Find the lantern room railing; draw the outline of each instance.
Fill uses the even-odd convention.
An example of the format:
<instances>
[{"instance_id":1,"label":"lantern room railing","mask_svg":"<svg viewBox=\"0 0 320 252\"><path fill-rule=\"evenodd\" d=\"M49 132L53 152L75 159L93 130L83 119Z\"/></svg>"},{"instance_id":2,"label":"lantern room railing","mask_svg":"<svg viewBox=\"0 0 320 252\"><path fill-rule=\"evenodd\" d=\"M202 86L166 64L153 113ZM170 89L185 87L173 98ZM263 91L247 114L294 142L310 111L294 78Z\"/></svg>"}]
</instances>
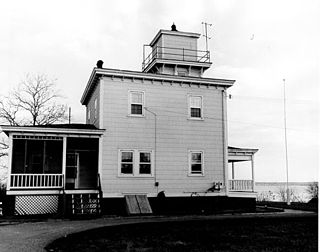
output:
<instances>
[{"instance_id":1,"label":"lantern room railing","mask_svg":"<svg viewBox=\"0 0 320 252\"><path fill-rule=\"evenodd\" d=\"M143 70L155 59L173 60L194 62L205 63L210 63L210 52L208 51L195 50L182 48L165 47L155 46L147 57L144 57L144 59L142 65L142 70Z\"/></svg>"}]
</instances>

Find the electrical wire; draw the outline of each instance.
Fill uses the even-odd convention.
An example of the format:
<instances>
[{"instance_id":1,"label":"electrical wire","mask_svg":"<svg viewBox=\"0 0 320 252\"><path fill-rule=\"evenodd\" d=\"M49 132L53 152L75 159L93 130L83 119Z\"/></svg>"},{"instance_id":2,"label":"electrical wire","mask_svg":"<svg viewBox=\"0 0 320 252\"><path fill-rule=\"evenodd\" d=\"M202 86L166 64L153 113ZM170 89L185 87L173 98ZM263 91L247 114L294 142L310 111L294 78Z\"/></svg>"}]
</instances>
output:
<instances>
[{"instance_id":1,"label":"electrical wire","mask_svg":"<svg viewBox=\"0 0 320 252\"><path fill-rule=\"evenodd\" d=\"M226 122L230 122L249 125L260 127L271 128L275 129L279 129L283 130L283 127L280 127L272 125L255 123L246 122L242 121L230 120L226 119L224 120L220 118L205 116L202 118L207 119L214 120L220 122L224 121ZM180 115L186 117L190 116L186 113L182 113L175 111L162 109L161 107L152 106L154 107L150 107L150 108L155 109L159 109L157 113L158 116L165 116L160 113L163 112ZM293 128L287 128L287 130L296 131L306 132L306 131L310 132L314 132L312 130L308 130Z\"/></svg>"}]
</instances>

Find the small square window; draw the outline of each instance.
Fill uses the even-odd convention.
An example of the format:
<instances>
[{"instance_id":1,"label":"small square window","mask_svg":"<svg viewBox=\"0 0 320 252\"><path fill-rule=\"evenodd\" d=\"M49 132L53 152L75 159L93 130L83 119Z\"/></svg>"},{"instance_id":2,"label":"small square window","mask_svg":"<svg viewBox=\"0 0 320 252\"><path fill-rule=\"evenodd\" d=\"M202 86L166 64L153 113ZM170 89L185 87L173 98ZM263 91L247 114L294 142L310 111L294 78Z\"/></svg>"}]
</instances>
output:
<instances>
[{"instance_id":1,"label":"small square window","mask_svg":"<svg viewBox=\"0 0 320 252\"><path fill-rule=\"evenodd\" d=\"M135 91L131 91L129 94L129 104L130 102L129 110L129 114L132 115L143 115L144 99L144 93L142 92Z\"/></svg>"}]
</instances>

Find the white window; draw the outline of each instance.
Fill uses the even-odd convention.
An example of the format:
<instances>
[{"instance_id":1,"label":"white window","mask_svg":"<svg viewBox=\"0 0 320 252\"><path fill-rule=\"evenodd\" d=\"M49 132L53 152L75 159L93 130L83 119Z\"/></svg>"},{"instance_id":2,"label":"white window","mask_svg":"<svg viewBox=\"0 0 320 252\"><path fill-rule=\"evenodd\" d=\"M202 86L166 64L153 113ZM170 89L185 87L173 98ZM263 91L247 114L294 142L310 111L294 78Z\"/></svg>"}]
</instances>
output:
<instances>
[{"instance_id":1,"label":"white window","mask_svg":"<svg viewBox=\"0 0 320 252\"><path fill-rule=\"evenodd\" d=\"M144 116L144 92L136 91L130 91L129 94L129 115L140 116Z\"/></svg>"},{"instance_id":2,"label":"white window","mask_svg":"<svg viewBox=\"0 0 320 252\"><path fill-rule=\"evenodd\" d=\"M97 100L97 97L94 102L94 118L96 119L98 116Z\"/></svg>"},{"instance_id":3,"label":"white window","mask_svg":"<svg viewBox=\"0 0 320 252\"><path fill-rule=\"evenodd\" d=\"M202 106L203 102L202 100L202 96L197 96L189 95L189 118L194 119L203 119L203 111Z\"/></svg>"},{"instance_id":4,"label":"white window","mask_svg":"<svg viewBox=\"0 0 320 252\"><path fill-rule=\"evenodd\" d=\"M203 176L204 174L203 156L203 151L189 151L189 175L194 176Z\"/></svg>"},{"instance_id":5,"label":"white window","mask_svg":"<svg viewBox=\"0 0 320 252\"><path fill-rule=\"evenodd\" d=\"M141 177L152 177L153 175L153 155L152 151L132 150L120 150L119 153L119 168L118 175L124 177L128 176Z\"/></svg>"},{"instance_id":6,"label":"white window","mask_svg":"<svg viewBox=\"0 0 320 252\"><path fill-rule=\"evenodd\" d=\"M120 154L120 173L123 174L133 174L133 169L134 161L133 156L134 152L132 151L121 151Z\"/></svg>"},{"instance_id":7,"label":"white window","mask_svg":"<svg viewBox=\"0 0 320 252\"><path fill-rule=\"evenodd\" d=\"M151 175L151 152L139 152L139 174L147 174Z\"/></svg>"}]
</instances>

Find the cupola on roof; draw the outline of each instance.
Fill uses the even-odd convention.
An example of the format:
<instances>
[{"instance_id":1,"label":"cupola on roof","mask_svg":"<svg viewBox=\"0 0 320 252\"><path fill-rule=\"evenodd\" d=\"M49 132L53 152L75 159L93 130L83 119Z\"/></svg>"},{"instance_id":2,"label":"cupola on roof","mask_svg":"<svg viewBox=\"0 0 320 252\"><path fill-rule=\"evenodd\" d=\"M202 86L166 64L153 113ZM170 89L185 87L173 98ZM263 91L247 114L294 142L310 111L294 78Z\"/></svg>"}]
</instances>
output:
<instances>
[{"instance_id":1,"label":"cupola on roof","mask_svg":"<svg viewBox=\"0 0 320 252\"><path fill-rule=\"evenodd\" d=\"M147 72L163 74L167 74L188 76L201 77L204 71L211 66L209 51L202 51L197 49L197 40L200 38L200 34L191 32L186 32L178 31L176 25L173 23L170 30L160 30L153 39L149 45L151 48L151 52L146 58L145 56L142 66L143 72Z\"/></svg>"}]
</instances>

